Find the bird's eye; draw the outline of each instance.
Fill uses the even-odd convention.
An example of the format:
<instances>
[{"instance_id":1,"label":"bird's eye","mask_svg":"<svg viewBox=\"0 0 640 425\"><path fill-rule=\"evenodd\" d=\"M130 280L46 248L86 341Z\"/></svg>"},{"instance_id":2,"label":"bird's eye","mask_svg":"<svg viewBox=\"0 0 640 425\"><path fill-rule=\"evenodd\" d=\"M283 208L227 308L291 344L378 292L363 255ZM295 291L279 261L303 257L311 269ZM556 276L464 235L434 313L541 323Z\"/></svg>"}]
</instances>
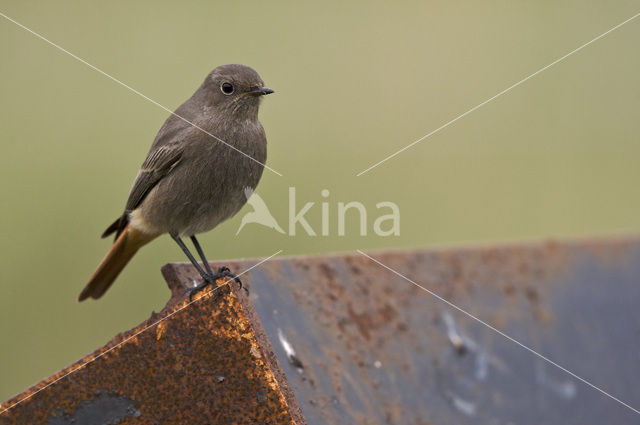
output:
<instances>
[{"instance_id":1,"label":"bird's eye","mask_svg":"<svg viewBox=\"0 0 640 425\"><path fill-rule=\"evenodd\" d=\"M223 82L221 86L221 90L224 94L229 95L233 93L234 92L234 88L232 84L227 82Z\"/></svg>"}]
</instances>

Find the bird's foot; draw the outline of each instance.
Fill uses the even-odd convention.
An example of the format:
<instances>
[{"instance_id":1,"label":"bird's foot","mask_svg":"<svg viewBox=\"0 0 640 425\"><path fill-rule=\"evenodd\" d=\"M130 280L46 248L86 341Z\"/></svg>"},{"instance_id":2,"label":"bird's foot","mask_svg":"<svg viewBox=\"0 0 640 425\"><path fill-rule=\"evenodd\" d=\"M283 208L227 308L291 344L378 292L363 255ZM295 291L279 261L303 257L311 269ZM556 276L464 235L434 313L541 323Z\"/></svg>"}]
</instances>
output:
<instances>
[{"instance_id":1,"label":"bird's foot","mask_svg":"<svg viewBox=\"0 0 640 425\"><path fill-rule=\"evenodd\" d=\"M237 283L240 289L244 289L244 291L249 295L249 288L245 287L239 277L231 272L229 268L225 266L219 268L217 274L213 277L216 279L227 278L226 282L232 283L231 280Z\"/></svg>"},{"instance_id":2,"label":"bird's foot","mask_svg":"<svg viewBox=\"0 0 640 425\"><path fill-rule=\"evenodd\" d=\"M214 299L219 296L219 290L228 283L234 281L238 283L239 287L244 289L248 293L248 289L243 287L243 285L239 277L232 273L228 267L224 266L219 268L216 274L203 276L204 282L190 290L189 295L190 302L192 300L193 296L204 289L210 285L214 286L216 288L211 292L214 292ZM217 281L222 279L226 280L220 285L217 285Z\"/></svg>"}]
</instances>

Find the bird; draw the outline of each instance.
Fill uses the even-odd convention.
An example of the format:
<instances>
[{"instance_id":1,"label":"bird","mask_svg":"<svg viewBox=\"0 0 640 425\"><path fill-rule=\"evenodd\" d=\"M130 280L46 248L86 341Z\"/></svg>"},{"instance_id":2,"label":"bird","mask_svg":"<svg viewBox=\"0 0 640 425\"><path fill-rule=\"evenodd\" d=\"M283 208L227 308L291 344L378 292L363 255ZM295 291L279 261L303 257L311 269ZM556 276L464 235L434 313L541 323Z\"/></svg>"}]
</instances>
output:
<instances>
[{"instance_id":1,"label":"bird","mask_svg":"<svg viewBox=\"0 0 640 425\"><path fill-rule=\"evenodd\" d=\"M195 93L171 114L160 129L135 179L123 212L102 234L102 239L115 234L114 243L79 295L79 302L91 297L97 300L108 290L120 273L139 249L161 235L168 233L181 249L199 273L203 281L190 291L190 296L224 277L235 277L226 266L213 272L195 235L209 231L238 212L246 202L245 188L255 189L262 175L267 155L266 149L267 141L264 129L258 118L259 107L263 97L275 91L264 86L263 80L255 70L245 65L230 64L216 67L206 77ZM182 239L190 238L203 264L202 268Z\"/></svg>"},{"instance_id":2,"label":"bird","mask_svg":"<svg viewBox=\"0 0 640 425\"><path fill-rule=\"evenodd\" d=\"M247 187L245 190L245 195L247 199L247 203L253 208L253 211L247 213L242 217L241 224L236 233L237 236L244 226L249 223L256 223L273 229L284 235L285 232L279 225L271 213L263 199L259 195L254 193L252 187Z\"/></svg>"}]
</instances>

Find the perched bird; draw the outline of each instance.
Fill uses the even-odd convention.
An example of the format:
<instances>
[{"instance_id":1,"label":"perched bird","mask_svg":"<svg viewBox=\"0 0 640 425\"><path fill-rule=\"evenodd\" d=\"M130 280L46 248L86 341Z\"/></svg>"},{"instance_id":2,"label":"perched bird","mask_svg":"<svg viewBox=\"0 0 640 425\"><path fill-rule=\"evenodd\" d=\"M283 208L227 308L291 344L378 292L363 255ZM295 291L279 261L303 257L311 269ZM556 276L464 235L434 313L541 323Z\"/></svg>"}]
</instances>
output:
<instances>
[{"instance_id":1,"label":"perched bird","mask_svg":"<svg viewBox=\"0 0 640 425\"><path fill-rule=\"evenodd\" d=\"M248 66L233 64L216 67L205 79L196 92L167 119L157 135L132 187L123 214L104 231L103 238L115 233L115 242L80 294L79 301L91 297L97 299L103 295L139 248L164 233L168 233L182 249L202 277L203 282L193 290L192 294L223 277L236 277L224 266L214 274L195 235L212 229L221 222L235 215L246 202L245 188L255 188L260 180L266 159L266 135L257 115L262 96L273 93L264 83L256 71ZM183 242L182 237L189 237L203 262L204 270Z\"/></svg>"}]
</instances>

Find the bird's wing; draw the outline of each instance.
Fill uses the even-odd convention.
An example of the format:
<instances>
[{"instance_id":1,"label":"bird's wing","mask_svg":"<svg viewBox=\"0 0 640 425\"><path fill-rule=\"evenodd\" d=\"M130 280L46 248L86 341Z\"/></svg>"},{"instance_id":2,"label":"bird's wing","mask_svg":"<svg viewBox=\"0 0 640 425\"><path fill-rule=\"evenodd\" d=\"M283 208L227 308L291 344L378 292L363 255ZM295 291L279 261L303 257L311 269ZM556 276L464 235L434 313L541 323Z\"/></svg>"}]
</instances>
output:
<instances>
[{"instance_id":1,"label":"bird's wing","mask_svg":"<svg viewBox=\"0 0 640 425\"><path fill-rule=\"evenodd\" d=\"M142 165L132 187L126 206L126 211L131 211L137 208L142 202L151 190L179 164L183 153L184 145L178 141L170 144L163 145L151 151Z\"/></svg>"},{"instance_id":2,"label":"bird's wing","mask_svg":"<svg viewBox=\"0 0 640 425\"><path fill-rule=\"evenodd\" d=\"M114 233L116 238L120 235L127 225L129 221L129 213L138 207L153 188L177 166L179 165L183 152L183 144L179 142L174 142L159 146L151 150L136 177L129 196L124 213L107 228L102 235L102 239Z\"/></svg>"}]
</instances>

